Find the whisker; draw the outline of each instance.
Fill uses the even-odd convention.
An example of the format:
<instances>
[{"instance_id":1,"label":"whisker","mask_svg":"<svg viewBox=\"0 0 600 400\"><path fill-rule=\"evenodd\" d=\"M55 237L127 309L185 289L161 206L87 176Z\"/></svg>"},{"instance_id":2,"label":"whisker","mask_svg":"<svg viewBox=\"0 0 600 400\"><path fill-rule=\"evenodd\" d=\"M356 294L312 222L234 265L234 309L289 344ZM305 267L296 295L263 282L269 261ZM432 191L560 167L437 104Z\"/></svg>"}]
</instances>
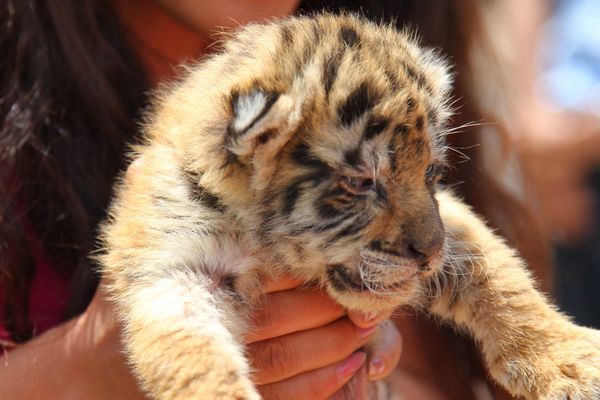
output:
<instances>
[{"instance_id":1,"label":"whisker","mask_svg":"<svg viewBox=\"0 0 600 400\"><path fill-rule=\"evenodd\" d=\"M494 124L487 122L481 122L471 121L473 122L468 122L461 125L450 128L440 130L439 133L444 136L447 136L455 134L462 133L468 128L470 128L482 126L490 126Z\"/></svg>"}]
</instances>

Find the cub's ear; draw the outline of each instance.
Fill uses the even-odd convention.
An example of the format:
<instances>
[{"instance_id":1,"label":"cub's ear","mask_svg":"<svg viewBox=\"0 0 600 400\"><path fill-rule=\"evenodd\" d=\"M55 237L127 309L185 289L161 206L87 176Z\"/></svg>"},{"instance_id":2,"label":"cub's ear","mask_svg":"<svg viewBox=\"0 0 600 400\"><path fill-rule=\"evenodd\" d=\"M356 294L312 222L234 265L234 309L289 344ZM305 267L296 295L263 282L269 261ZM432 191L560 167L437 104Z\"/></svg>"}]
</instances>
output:
<instances>
[{"instance_id":1,"label":"cub's ear","mask_svg":"<svg viewBox=\"0 0 600 400\"><path fill-rule=\"evenodd\" d=\"M245 92L234 90L230 96L231 119L227 130L226 147L242 161L248 161L256 157L267 158L273 158L290 138L299 122L301 105L295 103L290 95L256 88Z\"/></svg>"}]
</instances>

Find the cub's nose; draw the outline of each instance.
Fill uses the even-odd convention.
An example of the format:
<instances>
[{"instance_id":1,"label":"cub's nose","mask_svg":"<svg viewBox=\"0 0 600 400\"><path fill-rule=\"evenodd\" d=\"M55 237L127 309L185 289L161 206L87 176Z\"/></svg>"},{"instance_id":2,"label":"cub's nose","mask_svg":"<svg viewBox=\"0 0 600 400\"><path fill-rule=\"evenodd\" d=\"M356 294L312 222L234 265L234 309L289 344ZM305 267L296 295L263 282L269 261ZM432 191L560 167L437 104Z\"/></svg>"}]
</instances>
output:
<instances>
[{"instance_id":1,"label":"cub's nose","mask_svg":"<svg viewBox=\"0 0 600 400\"><path fill-rule=\"evenodd\" d=\"M407 256L416 260L422 264L428 263L435 256L440 253L443 243L443 236L439 236L426 240L419 241L417 240L409 241L403 241L400 243L396 243L397 246L403 246L406 250Z\"/></svg>"},{"instance_id":2,"label":"cub's nose","mask_svg":"<svg viewBox=\"0 0 600 400\"><path fill-rule=\"evenodd\" d=\"M371 242L370 247L372 250L381 252L416 261L420 265L425 265L430 262L432 258L439 254L443 245L443 235L435 235L432 237L424 238L420 240L416 240L411 238L403 238L392 241L378 240Z\"/></svg>"}]
</instances>

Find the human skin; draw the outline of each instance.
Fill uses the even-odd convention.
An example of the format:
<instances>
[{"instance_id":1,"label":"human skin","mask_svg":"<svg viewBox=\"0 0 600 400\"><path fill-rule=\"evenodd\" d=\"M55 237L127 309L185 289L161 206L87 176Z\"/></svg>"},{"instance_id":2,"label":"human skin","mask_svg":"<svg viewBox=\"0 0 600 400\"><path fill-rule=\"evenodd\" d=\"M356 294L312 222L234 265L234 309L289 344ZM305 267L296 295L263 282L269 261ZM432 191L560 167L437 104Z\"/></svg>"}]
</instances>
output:
<instances>
[{"instance_id":1,"label":"human skin","mask_svg":"<svg viewBox=\"0 0 600 400\"><path fill-rule=\"evenodd\" d=\"M288 15L297 8L299 0L118 0L113 0L113 5L122 22L132 44L145 66L150 79L154 83L173 78L176 74L176 67L183 62L188 62L210 52L216 38L221 33L250 22L258 22Z\"/></svg>"},{"instance_id":2,"label":"human skin","mask_svg":"<svg viewBox=\"0 0 600 400\"><path fill-rule=\"evenodd\" d=\"M340 369L352 375L364 362L364 355L355 354L354 358L348 359L352 352L364 345L368 338L364 332L356 331L356 327L367 329L384 320L388 316L376 316L368 321L364 316L352 313L343 319L344 311L323 294L305 289L279 293L281 289L291 289L289 281L285 280L268 289L273 292L255 319L255 326L271 321L277 321L275 331L266 330L260 334L256 332L247 338L250 360L256 372L253 378L265 398L282 398L291 399L299 394L306 398L307 387L316 392L311 398L320 398L319 393L333 394L347 379L338 377ZM114 5L131 42L141 59L152 82L156 83L171 79L176 73L176 66L182 62L187 62L209 52L212 41L211 34L232 28L239 24L284 16L292 12L298 5L298 0L229 0L225 1L209 0L115 0ZM370 359L368 369L370 380L386 376L397 363L400 355L401 341L397 328L391 324L384 324L384 339ZM130 171L140 168L143 161L138 161ZM356 368L343 367L344 360L351 364ZM295 313L283 313L278 311L293 309ZM287 304L287 308L280 308L277 304ZM293 288L302 283L295 280Z\"/></svg>"},{"instance_id":3,"label":"human skin","mask_svg":"<svg viewBox=\"0 0 600 400\"><path fill-rule=\"evenodd\" d=\"M267 283L265 301L255 316L254 331L247 336L248 356L256 372L254 380L265 399L288 399L301 398L324 399L334 394L360 369L368 372L369 379L379 379L389 374L399 360L402 340L396 327L388 323L381 324L382 339L374 349L368 365L364 353L360 349L387 316L383 315L367 317L352 313L348 315L323 292L301 287L302 282L285 278ZM130 399L145 398L138 388L121 351L120 340L120 326L115 317L112 303L106 300L101 286L88 308L83 314L19 346L0 359L0 398L21 399ZM243 22L285 15L296 7L296 1L184 1L119 0L114 3L126 29L134 36L133 42L153 83L172 78L175 65L205 52L211 41L204 35L213 28L198 25L208 14L198 15L198 10L222 13L211 17L217 24L226 25L223 21L233 20ZM128 173L134 173L139 164L129 169ZM293 308L293 313L283 312Z\"/></svg>"},{"instance_id":4,"label":"human skin","mask_svg":"<svg viewBox=\"0 0 600 400\"><path fill-rule=\"evenodd\" d=\"M388 375L399 361L402 341L397 328L391 324L380 324L388 315L365 316L357 313L347 314L323 292L312 288L304 288L301 281L285 277L265 283L265 299L254 315L253 329L246 337L249 359L255 370L254 380L265 399L326 399L342 388L360 368L366 369L370 380L380 379ZM87 310L81 315L45 333L5 354L0 360L0 398L20 399L142 399L146 398L139 389L122 352L120 339L121 327L115 316L113 304L107 300L102 283ZM373 348L370 365L366 365L365 353L358 351L379 328L383 339ZM144 165L142 158L130 166L127 173L134 174Z\"/></svg>"},{"instance_id":5,"label":"human skin","mask_svg":"<svg viewBox=\"0 0 600 400\"><path fill-rule=\"evenodd\" d=\"M251 361L259 371L255 381L266 399L291 399L298 398L325 399L342 387L362 365L364 358L358 350L368 338L368 330L359 328L324 293L310 289L297 288L302 282L283 278L277 281L268 282L264 306L259 312L260 316L270 318L256 318L256 328L249 338L248 354ZM87 310L80 316L61 325L16 348L0 358L0 398L17 400L50 399L95 399L132 400L146 398L139 390L126 362L120 346L120 325L116 319L112 303L106 300L104 289L100 287ZM401 343L397 330L385 323L381 328L386 338L373 356L384 360L384 370L373 375L373 379L387 375L396 364L400 355ZM314 341L316 336L324 343L336 341L338 350L329 351L317 345L314 349L306 349L306 342ZM363 326L372 326L377 320L366 323L360 314L350 317ZM294 315L284 315L276 310L285 310L296 306ZM287 364L295 366L293 371L279 367ZM277 363L269 363L269 359L277 359ZM311 388L307 398L306 388ZM265 358L265 353L273 356Z\"/></svg>"}]
</instances>

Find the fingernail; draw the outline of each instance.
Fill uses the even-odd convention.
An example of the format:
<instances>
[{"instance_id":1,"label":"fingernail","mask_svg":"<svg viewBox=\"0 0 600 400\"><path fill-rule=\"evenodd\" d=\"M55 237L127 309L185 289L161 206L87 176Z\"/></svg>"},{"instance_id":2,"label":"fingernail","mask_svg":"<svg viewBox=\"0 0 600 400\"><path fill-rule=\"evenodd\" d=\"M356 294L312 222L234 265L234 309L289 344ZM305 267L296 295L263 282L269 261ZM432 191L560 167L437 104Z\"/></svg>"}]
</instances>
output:
<instances>
[{"instance_id":1,"label":"fingernail","mask_svg":"<svg viewBox=\"0 0 600 400\"><path fill-rule=\"evenodd\" d=\"M361 328L357 327L357 331L358 335L360 338L364 338L369 336L373 334L378 328L378 325L374 325L366 328Z\"/></svg>"},{"instance_id":2,"label":"fingernail","mask_svg":"<svg viewBox=\"0 0 600 400\"><path fill-rule=\"evenodd\" d=\"M368 370L368 375L370 378L377 377L383 372L385 368L385 364L383 360L379 357L375 357L370 360Z\"/></svg>"},{"instance_id":3,"label":"fingernail","mask_svg":"<svg viewBox=\"0 0 600 400\"><path fill-rule=\"evenodd\" d=\"M360 351L353 354L338 367L337 373L340 381L344 381L348 378L352 376L364 363L366 359L366 353Z\"/></svg>"},{"instance_id":4,"label":"fingernail","mask_svg":"<svg viewBox=\"0 0 600 400\"><path fill-rule=\"evenodd\" d=\"M365 314L365 323L371 323L376 321L379 317L379 313L375 312L367 312L369 313Z\"/></svg>"}]
</instances>

